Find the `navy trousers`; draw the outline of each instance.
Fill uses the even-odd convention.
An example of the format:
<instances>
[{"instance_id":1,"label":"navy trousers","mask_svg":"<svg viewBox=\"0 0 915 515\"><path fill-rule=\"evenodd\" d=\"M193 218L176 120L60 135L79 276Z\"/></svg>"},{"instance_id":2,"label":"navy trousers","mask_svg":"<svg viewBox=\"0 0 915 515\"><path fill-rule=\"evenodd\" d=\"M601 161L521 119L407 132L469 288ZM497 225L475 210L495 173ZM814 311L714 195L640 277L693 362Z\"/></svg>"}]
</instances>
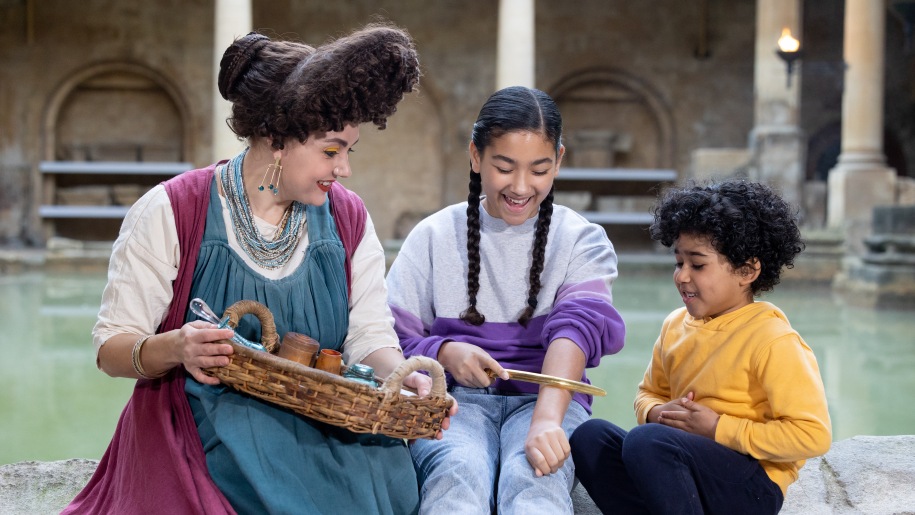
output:
<instances>
[{"instance_id":1,"label":"navy trousers","mask_svg":"<svg viewBox=\"0 0 915 515\"><path fill-rule=\"evenodd\" d=\"M606 514L773 514L779 511L783 502L783 496L778 485L770 480L757 460L721 445L710 439L657 423L640 425L628 432L607 421L593 418L577 428L570 440L577 476L597 506Z\"/></svg>"}]
</instances>

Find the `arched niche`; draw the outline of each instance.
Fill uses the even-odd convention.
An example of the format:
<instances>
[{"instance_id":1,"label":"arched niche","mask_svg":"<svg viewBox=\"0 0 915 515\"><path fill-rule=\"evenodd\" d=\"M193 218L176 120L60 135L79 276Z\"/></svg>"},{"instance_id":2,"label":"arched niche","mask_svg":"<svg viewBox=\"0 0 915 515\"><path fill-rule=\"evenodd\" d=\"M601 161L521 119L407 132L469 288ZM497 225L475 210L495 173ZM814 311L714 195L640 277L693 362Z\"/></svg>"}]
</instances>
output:
<instances>
[{"instance_id":1,"label":"arched niche","mask_svg":"<svg viewBox=\"0 0 915 515\"><path fill-rule=\"evenodd\" d=\"M578 151L579 155L576 163L576 145L588 145L588 139L605 139L610 148L604 167L674 169L676 161L676 146L672 113L657 91L646 82L628 73L610 68L600 68L575 72L561 79L547 91L558 104L562 113L569 160L568 166L594 166L595 157L584 159L583 150Z\"/></svg>"},{"instance_id":2,"label":"arched niche","mask_svg":"<svg viewBox=\"0 0 915 515\"><path fill-rule=\"evenodd\" d=\"M188 103L173 82L157 71L139 64L126 62L107 62L90 65L70 75L55 89L44 112L43 123L44 146L42 154L43 160L91 161L188 161L193 142Z\"/></svg>"}]
</instances>

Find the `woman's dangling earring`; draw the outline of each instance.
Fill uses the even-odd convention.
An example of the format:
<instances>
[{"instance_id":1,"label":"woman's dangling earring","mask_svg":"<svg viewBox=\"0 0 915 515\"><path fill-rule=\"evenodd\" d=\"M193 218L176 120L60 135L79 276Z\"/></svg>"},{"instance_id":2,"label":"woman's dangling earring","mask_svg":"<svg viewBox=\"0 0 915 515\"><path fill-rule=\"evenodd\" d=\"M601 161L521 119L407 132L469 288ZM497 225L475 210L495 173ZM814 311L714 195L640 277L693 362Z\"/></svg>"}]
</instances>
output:
<instances>
[{"instance_id":1,"label":"woman's dangling earring","mask_svg":"<svg viewBox=\"0 0 915 515\"><path fill-rule=\"evenodd\" d=\"M276 174L275 180L271 186L275 197L278 193L279 184L281 180L283 169L283 167L280 162L280 158L278 157L275 162L272 166Z\"/></svg>"},{"instance_id":2,"label":"woman's dangling earring","mask_svg":"<svg viewBox=\"0 0 915 515\"><path fill-rule=\"evenodd\" d=\"M277 157L274 163L267 165L261 184L257 187L259 191L264 191L264 185L267 175L270 175L270 181L267 187L270 190L276 195L278 191L278 183L282 173L281 157Z\"/></svg>"},{"instance_id":3,"label":"woman's dangling earring","mask_svg":"<svg viewBox=\"0 0 915 515\"><path fill-rule=\"evenodd\" d=\"M264 183L266 179L267 174L270 172L270 165L268 165L265 170L264 177L263 175L262 180L258 188L259 191L264 191L265 187L264 188Z\"/></svg>"}]
</instances>

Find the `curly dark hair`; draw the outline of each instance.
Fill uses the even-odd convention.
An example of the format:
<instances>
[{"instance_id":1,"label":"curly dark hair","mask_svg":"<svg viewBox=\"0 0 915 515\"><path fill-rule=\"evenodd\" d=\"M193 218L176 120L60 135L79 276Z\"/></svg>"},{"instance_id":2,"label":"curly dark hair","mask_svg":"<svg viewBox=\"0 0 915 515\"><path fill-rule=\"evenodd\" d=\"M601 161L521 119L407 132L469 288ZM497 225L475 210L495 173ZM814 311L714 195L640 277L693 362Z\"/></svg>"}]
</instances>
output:
<instances>
[{"instance_id":1,"label":"curly dark hair","mask_svg":"<svg viewBox=\"0 0 915 515\"><path fill-rule=\"evenodd\" d=\"M769 187L761 183L738 180L727 181L669 189L663 193L653 210L654 221L650 227L651 238L670 248L683 233L708 238L712 247L727 259L736 271L748 266L748 262L755 258L760 262L760 274L750 287L753 295L772 290L779 282L782 267L793 268L794 258L805 249L797 223L797 211Z\"/></svg>"},{"instance_id":2,"label":"curly dark hair","mask_svg":"<svg viewBox=\"0 0 915 515\"><path fill-rule=\"evenodd\" d=\"M241 138L270 137L274 148L282 149L287 138L296 138L303 143L311 132L340 131L347 124L373 123L380 129L385 129L387 118L396 111L396 106L406 93L413 91L420 78L418 58L412 39L404 30L386 24L373 24L316 48L293 41L274 41L262 34L252 32L234 41L225 52L220 63L218 86L221 95L232 103L232 116L228 120L229 127Z\"/></svg>"},{"instance_id":3,"label":"curly dark hair","mask_svg":"<svg viewBox=\"0 0 915 515\"><path fill-rule=\"evenodd\" d=\"M562 120L558 107L549 95L537 89L515 86L502 89L493 94L483 106L473 127L471 140L482 156L494 139L511 132L529 131L542 134L547 140L553 143L558 154L561 144ZM480 259L480 225L479 212L482 189L481 174L471 170L470 175L467 214L467 234L468 268L467 287L469 306L459 317L469 324L480 326L485 320L484 315L479 312L476 306L479 289ZM527 304L517 321L524 326L531 319L538 304L537 298L541 288L540 277L544 267L545 252L553 208L553 189L540 204L532 251L532 264L529 273L529 286Z\"/></svg>"}]
</instances>

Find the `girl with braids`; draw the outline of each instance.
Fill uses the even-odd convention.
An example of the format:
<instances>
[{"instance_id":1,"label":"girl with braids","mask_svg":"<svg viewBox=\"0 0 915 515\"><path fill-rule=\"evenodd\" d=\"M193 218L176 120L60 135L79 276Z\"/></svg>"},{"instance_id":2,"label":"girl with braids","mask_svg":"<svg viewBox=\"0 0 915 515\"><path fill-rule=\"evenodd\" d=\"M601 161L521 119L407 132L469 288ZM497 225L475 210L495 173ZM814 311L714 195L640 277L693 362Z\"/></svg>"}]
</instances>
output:
<instances>
[{"instance_id":1,"label":"girl with braids","mask_svg":"<svg viewBox=\"0 0 915 515\"><path fill-rule=\"evenodd\" d=\"M783 267L791 267L795 256L803 250L794 210L770 188L759 183L733 181L671 189L660 198L650 230L652 238L673 249L676 263L672 278L684 305L670 314L664 322L636 396L635 411L639 425L628 432L609 422L593 419L576 429L571 442L580 480L603 513L774 514L780 510L785 494L806 459L827 453L832 439L825 393L815 356L779 308L767 302L754 301L754 297L777 286Z\"/></svg>"},{"instance_id":2,"label":"girl with braids","mask_svg":"<svg viewBox=\"0 0 915 515\"><path fill-rule=\"evenodd\" d=\"M361 199L336 182L351 175L349 156L360 135L359 124L370 121L382 129L405 93L412 91L419 78L417 54L410 36L395 27L370 26L317 48L251 33L236 40L223 54L218 79L219 93L233 104L229 127L249 145L239 155L200 170L187 172L152 189L130 209L115 245L98 321L93 331L98 366L109 375L139 379L112 441L93 478L66 511L76 513L359 513L404 514L418 510L418 486L407 445L400 439L354 433L308 419L223 386L201 369L228 365L232 347L216 341L233 336L231 331L197 319L188 309L189 300L199 296L219 314L238 300L256 300L271 309L279 335L292 331L311 335L325 348L341 350L347 363L368 363L383 377L404 360L386 302L384 253ZM241 320L236 331L250 341L260 341L260 327L251 316ZM429 377L414 373L404 381L424 395L432 387Z\"/></svg>"},{"instance_id":3,"label":"girl with braids","mask_svg":"<svg viewBox=\"0 0 915 515\"><path fill-rule=\"evenodd\" d=\"M514 86L494 93L483 106L474 125L469 148L471 164L468 202L448 207L424 220L408 235L388 275L389 300L400 340L406 355L424 355L439 360L449 375L450 391L462 406L443 441L415 441L410 447L421 482L421 512L460 513L570 513L574 468L569 456L568 435L589 416L591 396L509 380L505 368L544 373L585 382L584 368L598 366L601 356L621 350L625 326L611 303L611 285L617 275L617 258L604 230L566 207L553 204L553 185L565 150L561 142L562 119L555 103L542 91Z\"/></svg>"}]
</instances>

